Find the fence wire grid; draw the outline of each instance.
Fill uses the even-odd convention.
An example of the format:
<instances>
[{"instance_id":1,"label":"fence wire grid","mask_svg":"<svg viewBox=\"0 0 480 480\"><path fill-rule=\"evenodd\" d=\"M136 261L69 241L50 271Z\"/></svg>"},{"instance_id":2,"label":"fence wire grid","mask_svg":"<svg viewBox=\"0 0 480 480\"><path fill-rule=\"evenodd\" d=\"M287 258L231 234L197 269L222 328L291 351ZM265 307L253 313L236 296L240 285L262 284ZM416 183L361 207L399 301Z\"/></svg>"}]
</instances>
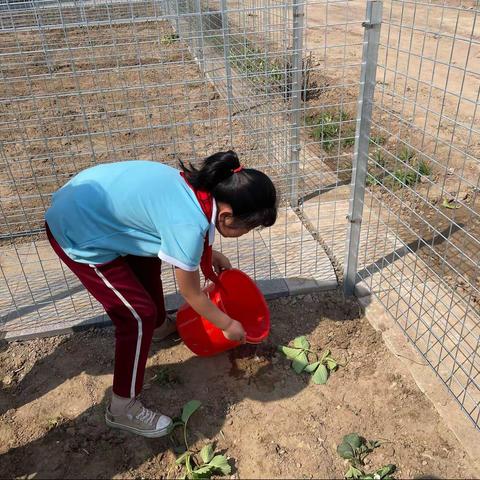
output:
<instances>
[{"instance_id":1,"label":"fence wire grid","mask_svg":"<svg viewBox=\"0 0 480 480\"><path fill-rule=\"evenodd\" d=\"M215 151L232 148L239 152L245 164L265 171L273 178L281 194L280 214L276 226L235 240L217 238L217 247L260 283L266 293L285 294L344 284L346 291L375 294L478 428L480 417L479 360L480 248L480 131L479 127L480 53L479 1L467 0L368 0L106 0L102 1L2 0L0 4L0 265L0 333L8 339L55 332L105 321L102 310L51 251L44 236L43 216L53 193L78 171L98 163L136 159L159 161L176 166L179 160L196 162ZM164 284L172 309L178 301L173 272L166 268Z\"/></svg>"}]
</instances>

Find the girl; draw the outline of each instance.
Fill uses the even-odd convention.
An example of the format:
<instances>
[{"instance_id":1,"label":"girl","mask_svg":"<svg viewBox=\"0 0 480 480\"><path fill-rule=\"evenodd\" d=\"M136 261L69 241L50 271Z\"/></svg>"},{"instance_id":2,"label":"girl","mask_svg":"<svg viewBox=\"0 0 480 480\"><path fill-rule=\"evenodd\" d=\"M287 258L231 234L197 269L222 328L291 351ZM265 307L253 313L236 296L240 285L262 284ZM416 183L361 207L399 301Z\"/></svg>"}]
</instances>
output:
<instances>
[{"instance_id":1,"label":"girl","mask_svg":"<svg viewBox=\"0 0 480 480\"><path fill-rule=\"evenodd\" d=\"M147 357L155 328L160 339L175 330L166 320L161 277L161 262L166 261L174 266L179 291L187 302L199 313L221 329L229 340L245 342L245 333L241 324L218 309L201 290L199 265L206 278L217 281L214 271L231 268L230 261L219 252L212 251L215 229L224 237L239 237L256 227L273 225L276 219L276 190L270 179L260 171L241 167L235 151L217 153L205 159L200 169L180 163L182 172L157 162L129 161L99 165L80 172L52 196L52 204L46 213L46 229L48 238L56 254L78 277L87 290L101 303L115 326L116 347L112 398L105 415L107 425L148 437L159 437L168 434L172 421L169 417L145 408L137 398L142 388Z\"/></svg>"}]
</instances>

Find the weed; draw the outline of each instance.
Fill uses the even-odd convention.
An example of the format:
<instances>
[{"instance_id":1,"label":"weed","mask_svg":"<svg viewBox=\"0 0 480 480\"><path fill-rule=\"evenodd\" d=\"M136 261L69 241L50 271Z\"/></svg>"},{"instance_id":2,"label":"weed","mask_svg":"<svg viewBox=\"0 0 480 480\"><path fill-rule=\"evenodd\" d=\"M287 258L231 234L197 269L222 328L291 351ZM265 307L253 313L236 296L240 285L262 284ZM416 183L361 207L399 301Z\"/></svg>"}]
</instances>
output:
<instances>
[{"instance_id":1,"label":"weed","mask_svg":"<svg viewBox=\"0 0 480 480\"><path fill-rule=\"evenodd\" d=\"M328 152L332 151L334 147L340 143L343 147L347 147L353 145L355 141L353 129L346 129L347 134L347 138L340 140L340 127L342 123L348 121L349 117L347 113L341 110L339 114L326 111L319 114L306 117L306 124L312 127L311 134L315 140L321 142L323 149Z\"/></svg>"},{"instance_id":2,"label":"weed","mask_svg":"<svg viewBox=\"0 0 480 480\"><path fill-rule=\"evenodd\" d=\"M413 151L409 148L405 146L403 147L402 147L398 153L398 157L403 163L407 164L411 164L415 157L415 152Z\"/></svg>"},{"instance_id":3,"label":"weed","mask_svg":"<svg viewBox=\"0 0 480 480\"><path fill-rule=\"evenodd\" d=\"M373 161L380 166L384 167L386 163L385 158L383 153L380 149L376 149L373 154Z\"/></svg>"},{"instance_id":4,"label":"weed","mask_svg":"<svg viewBox=\"0 0 480 480\"><path fill-rule=\"evenodd\" d=\"M385 137L384 137L381 135L372 135L370 138L370 144L378 145L379 146L384 145L384 144L386 141Z\"/></svg>"},{"instance_id":5,"label":"weed","mask_svg":"<svg viewBox=\"0 0 480 480\"><path fill-rule=\"evenodd\" d=\"M417 163L415 160L415 154L409 148L405 147L398 152L397 157L405 164L403 168L398 168L392 171L386 167L386 161L384 153L381 149L375 149L372 155L372 161L370 166L374 168L378 166L387 171L378 174L369 171L366 182L368 186L378 185L387 183L391 186L401 188L407 186L412 186L419 182L422 177L427 177L431 175L432 171L430 163L422 159ZM386 180L386 173L390 174Z\"/></svg>"},{"instance_id":6,"label":"weed","mask_svg":"<svg viewBox=\"0 0 480 480\"><path fill-rule=\"evenodd\" d=\"M419 182L422 177L428 177L432 172L430 164L424 160L420 160L417 164L412 166L412 168L406 167L402 170L403 169L398 169L393 172L394 184L397 183L399 187L408 186L412 186ZM410 157L411 160L413 157Z\"/></svg>"},{"instance_id":7,"label":"weed","mask_svg":"<svg viewBox=\"0 0 480 480\"><path fill-rule=\"evenodd\" d=\"M410 186L414 185L417 181L417 176L415 172L411 170L404 170L398 169L393 172L393 177L394 183L401 187L406 186Z\"/></svg>"},{"instance_id":8,"label":"weed","mask_svg":"<svg viewBox=\"0 0 480 480\"><path fill-rule=\"evenodd\" d=\"M267 60L264 52L263 52L254 46L246 39L242 39L242 41L235 45L234 52L230 54L229 58L231 62L239 71L248 75L251 74L255 81L266 83L270 83L272 82L279 83L283 82L284 77L284 73L281 67L273 62Z\"/></svg>"},{"instance_id":9,"label":"weed","mask_svg":"<svg viewBox=\"0 0 480 480\"><path fill-rule=\"evenodd\" d=\"M432 169L430 164L426 161L422 159L418 164L418 173L422 176L430 176L432 172Z\"/></svg>"},{"instance_id":10,"label":"weed","mask_svg":"<svg viewBox=\"0 0 480 480\"><path fill-rule=\"evenodd\" d=\"M304 372L312 374L312 381L316 384L325 384L331 373L337 369L340 364L331 357L331 353L328 349L324 351L319 359L318 354L310 350L310 344L304 335L294 339L293 346L279 346L279 350L291 361L293 370L298 374Z\"/></svg>"},{"instance_id":11,"label":"weed","mask_svg":"<svg viewBox=\"0 0 480 480\"><path fill-rule=\"evenodd\" d=\"M367 186L371 186L380 185L383 183L381 178L378 176L373 174L367 173L366 184Z\"/></svg>"},{"instance_id":12,"label":"weed","mask_svg":"<svg viewBox=\"0 0 480 480\"><path fill-rule=\"evenodd\" d=\"M177 41L179 40L179 35L175 33L173 33L165 35L161 38L160 43L163 45L171 45Z\"/></svg>"},{"instance_id":13,"label":"weed","mask_svg":"<svg viewBox=\"0 0 480 480\"><path fill-rule=\"evenodd\" d=\"M56 416L48 419L47 422L47 429L50 430L56 428L62 424L63 424L66 419L65 418L62 414L60 414Z\"/></svg>"},{"instance_id":14,"label":"weed","mask_svg":"<svg viewBox=\"0 0 480 480\"><path fill-rule=\"evenodd\" d=\"M344 132L345 138L342 139L342 144L345 148L352 147L355 143L355 130L353 129L348 129Z\"/></svg>"},{"instance_id":15,"label":"weed","mask_svg":"<svg viewBox=\"0 0 480 480\"><path fill-rule=\"evenodd\" d=\"M172 384L179 383L179 379L169 368L165 367L160 367L153 376L150 381L158 384L162 386L170 385Z\"/></svg>"},{"instance_id":16,"label":"weed","mask_svg":"<svg viewBox=\"0 0 480 480\"><path fill-rule=\"evenodd\" d=\"M377 441L369 441L355 433L351 433L343 437L341 444L337 446L337 453L343 458L349 461L350 465L348 470L344 476L346 479L375 480L389 480L394 478L391 476L395 471L397 467L393 464L389 464L382 467L371 473L366 473L364 469L366 457L377 448L381 446L381 443Z\"/></svg>"}]
</instances>

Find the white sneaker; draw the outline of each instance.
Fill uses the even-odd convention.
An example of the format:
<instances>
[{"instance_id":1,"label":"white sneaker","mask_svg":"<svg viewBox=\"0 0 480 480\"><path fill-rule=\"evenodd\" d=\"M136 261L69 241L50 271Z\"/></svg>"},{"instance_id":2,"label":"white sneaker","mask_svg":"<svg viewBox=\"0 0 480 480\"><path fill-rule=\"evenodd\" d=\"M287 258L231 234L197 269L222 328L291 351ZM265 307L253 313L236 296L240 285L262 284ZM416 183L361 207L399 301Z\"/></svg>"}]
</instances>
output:
<instances>
[{"instance_id":1,"label":"white sneaker","mask_svg":"<svg viewBox=\"0 0 480 480\"><path fill-rule=\"evenodd\" d=\"M171 315L167 315L164 322L160 326L154 330L153 337L153 341L159 341L163 340L169 336L177 331L176 321L175 316Z\"/></svg>"},{"instance_id":2,"label":"white sneaker","mask_svg":"<svg viewBox=\"0 0 480 480\"><path fill-rule=\"evenodd\" d=\"M136 400L122 415L113 415L108 406L105 416L106 424L110 427L125 430L145 437L152 438L161 437L170 433L173 422L171 418L148 409L142 405L140 401Z\"/></svg>"}]
</instances>

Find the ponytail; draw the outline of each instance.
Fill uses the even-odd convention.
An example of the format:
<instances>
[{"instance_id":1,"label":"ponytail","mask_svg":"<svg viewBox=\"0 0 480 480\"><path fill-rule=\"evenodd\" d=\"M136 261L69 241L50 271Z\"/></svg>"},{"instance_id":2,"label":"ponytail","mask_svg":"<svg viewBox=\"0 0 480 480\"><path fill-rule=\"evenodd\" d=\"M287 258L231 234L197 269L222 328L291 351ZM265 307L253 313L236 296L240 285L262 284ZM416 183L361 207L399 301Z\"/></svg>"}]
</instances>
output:
<instances>
[{"instance_id":1,"label":"ponytail","mask_svg":"<svg viewBox=\"0 0 480 480\"><path fill-rule=\"evenodd\" d=\"M196 189L211 193L215 200L229 204L232 209L235 225L251 229L260 226L269 227L275 223L277 214L277 204L276 189L269 177L256 169L241 168L239 159L236 153L232 150L225 152L218 152L206 158L199 170L190 163L188 167L180 160L180 166L190 184Z\"/></svg>"},{"instance_id":2,"label":"ponytail","mask_svg":"<svg viewBox=\"0 0 480 480\"><path fill-rule=\"evenodd\" d=\"M234 170L240 167L240 162L236 153L230 150L226 152L218 152L208 157L204 160L201 168L197 170L191 163L187 168L181 160L180 162L181 167L190 184L196 189L212 193L217 184L227 179L233 175Z\"/></svg>"}]
</instances>

